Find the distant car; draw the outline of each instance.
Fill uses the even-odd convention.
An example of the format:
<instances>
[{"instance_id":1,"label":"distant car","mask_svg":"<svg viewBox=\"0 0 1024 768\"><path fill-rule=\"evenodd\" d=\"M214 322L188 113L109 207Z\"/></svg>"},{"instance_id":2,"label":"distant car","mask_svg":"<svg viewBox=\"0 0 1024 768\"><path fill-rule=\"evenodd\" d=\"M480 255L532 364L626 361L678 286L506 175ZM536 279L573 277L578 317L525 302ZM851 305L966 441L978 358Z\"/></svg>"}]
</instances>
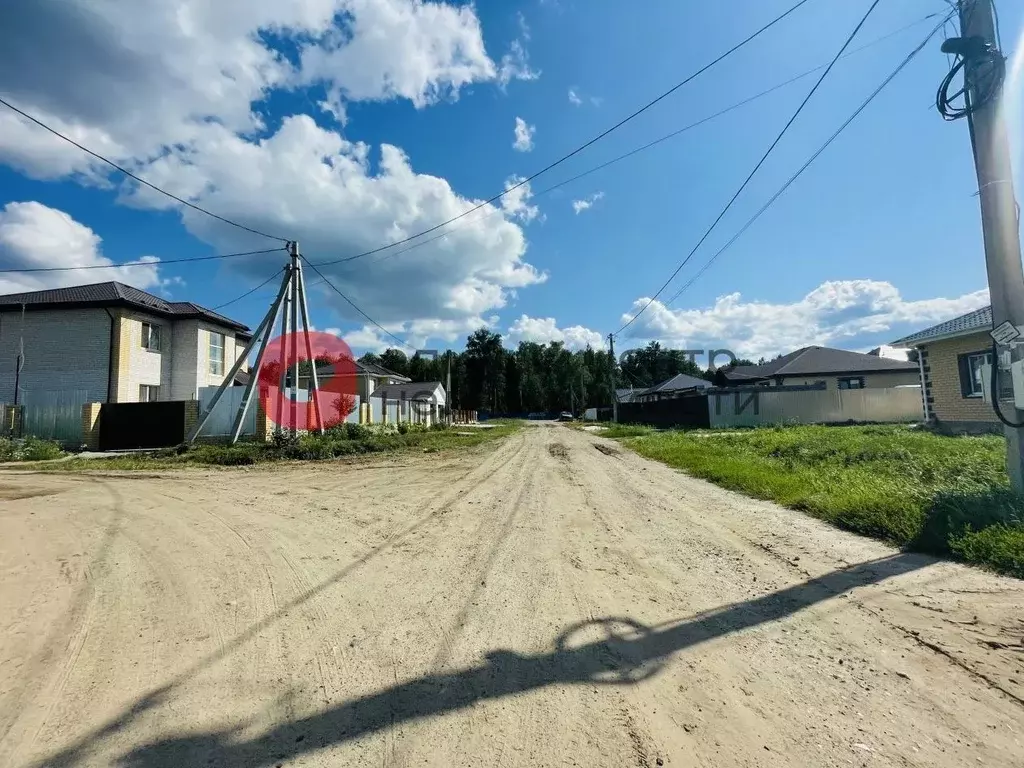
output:
<instances>
[{"instance_id":1,"label":"distant car","mask_svg":"<svg viewBox=\"0 0 1024 768\"><path fill-rule=\"evenodd\" d=\"M564 411L559 414L558 421L573 421L574 419L573 414L567 411Z\"/></svg>"}]
</instances>

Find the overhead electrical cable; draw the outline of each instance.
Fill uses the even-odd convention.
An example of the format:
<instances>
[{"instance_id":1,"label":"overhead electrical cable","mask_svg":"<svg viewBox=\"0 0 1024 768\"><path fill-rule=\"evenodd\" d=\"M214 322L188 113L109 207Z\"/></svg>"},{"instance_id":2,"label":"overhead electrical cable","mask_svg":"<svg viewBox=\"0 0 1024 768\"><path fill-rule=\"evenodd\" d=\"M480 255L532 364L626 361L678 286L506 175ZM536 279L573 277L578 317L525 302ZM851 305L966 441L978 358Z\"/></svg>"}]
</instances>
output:
<instances>
[{"instance_id":1,"label":"overhead electrical cable","mask_svg":"<svg viewBox=\"0 0 1024 768\"><path fill-rule=\"evenodd\" d=\"M771 207L774 203L861 113L902 70L912 61L944 25L939 24L929 34L861 104L829 138L741 228L732 238L709 259L698 272L669 299L668 304L672 304L684 292L729 248L747 231L752 224Z\"/></svg>"},{"instance_id":2,"label":"overhead electrical cable","mask_svg":"<svg viewBox=\"0 0 1024 768\"><path fill-rule=\"evenodd\" d=\"M211 309L216 310L226 307L239 301L251 295L268 284L280 275L283 270L280 269L258 285L235 298L211 308Z\"/></svg>"},{"instance_id":3,"label":"overhead electrical cable","mask_svg":"<svg viewBox=\"0 0 1024 768\"><path fill-rule=\"evenodd\" d=\"M4 106L98 160L99 160L139 183L188 207L222 222L257 235L282 242L289 242L289 239L269 234L219 215L173 194L155 185L118 164L86 147L0 97L0 103Z\"/></svg>"},{"instance_id":4,"label":"overhead electrical cable","mask_svg":"<svg viewBox=\"0 0 1024 768\"><path fill-rule=\"evenodd\" d=\"M823 63L760 92L735 103L697 121L688 124L660 137L569 178L531 194L530 200L533 200L617 163L709 122L777 91L827 67L829 63ZM841 58L852 56L899 34L923 22L941 15L937 13L932 13L844 54ZM443 238L457 229L459 224L439 234L421 241L401 250L390 253L378 259L383 261L411 251ZM502 209L496 209L483 216L464 221L463 225L470 222L478 223L492 217L506 214ZM325 264L343 263L360 257L358 255Z\"/></svg>"},{"instance_id":5,"label":"overhead electrical cable","mask_svg":"<svg viewBox=\"0 0 1024 768\"><path fill-rule=\"evenodd\" d=\"M209 261L263 254L284 251L285 248L275 248L199 257L159 260L139 260L128 262L104 264L93 264L77 266L23 268L10 268L0 269L0 274L23 273L40 273L102 269L111 269L144 266L163 266L169 264L174 264Z\"/></svg>"},{"instance_id":6,"label":"overhead electrical cable","mask_svg":"<svg viewBox=\"0 0 1024 768\"><path fill-rule=\"evenodd\" d=\"M783 138L812 97L827 77L834 66L881 0L874 0L827 67L749 174L693 248L645 305L613 334L617 336L643 314L663 292L695 254L701 246L714 230Z\"/></svg>"},{"instance_id":7,"label":"overhead electrical cable","mask_svg":"<svg viewBox=\"0 0 1024 768\"><path fill-rule=\"evenodd\" d=\"M456 216L422 231L391 243L351 256L331 261L319 262L316 266L325 266L359 259L409 242L446 226L498 200L518 188L526 184L563 163L599 141L652 107L746 45L750 42L806 4L810 0L800 0L796 4L772 20L719 56L609 128L555 161L529 176L508 187L501 192Z\"/></svg>"},{"instance_id":8,"label":"overhead electrical cable","mask_svg":"<svg viewBox=\"0 0 1024 768\"><path fill-rule=\"evenodd\" d=\"M322 281L336 293L346 302L369 322L388 336L396 341L401 345L411 350L416 350L416 348L405 341L388 330L359 307L350 299L319 270L316 265L309 261L306 257L302 256L302 260L320 277Z\"/></svg>"}]
</instances>

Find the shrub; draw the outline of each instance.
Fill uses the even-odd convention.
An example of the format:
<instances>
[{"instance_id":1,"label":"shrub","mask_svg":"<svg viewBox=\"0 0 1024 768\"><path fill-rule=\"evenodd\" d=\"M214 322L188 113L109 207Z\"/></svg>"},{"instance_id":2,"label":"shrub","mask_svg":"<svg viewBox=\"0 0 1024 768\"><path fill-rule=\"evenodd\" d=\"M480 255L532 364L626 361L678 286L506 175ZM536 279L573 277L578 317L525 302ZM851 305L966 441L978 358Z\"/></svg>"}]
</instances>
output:
<instances>
[{"instance_id":1,"label":"shrub","mask_svg":"<svg viewBox=\"0 0 1024 768\"><path fill-rule=\"evenodd\" d=\"M355 423L349 423L345 425L347 438L351 440L360 440L368 438L370 435L370 431L366 425Z\"/></svg>"},{"instance_id":2,"label":"shrub","mask_svg":"<svg viewBox=\"0 0 1024 768\"><path fill-rule=\"evenodd\" d=\"M29 436L23 439L0 438L0 461L40 461L58 458L65 453L59 443Z\"/></svg>"}]
</instances>

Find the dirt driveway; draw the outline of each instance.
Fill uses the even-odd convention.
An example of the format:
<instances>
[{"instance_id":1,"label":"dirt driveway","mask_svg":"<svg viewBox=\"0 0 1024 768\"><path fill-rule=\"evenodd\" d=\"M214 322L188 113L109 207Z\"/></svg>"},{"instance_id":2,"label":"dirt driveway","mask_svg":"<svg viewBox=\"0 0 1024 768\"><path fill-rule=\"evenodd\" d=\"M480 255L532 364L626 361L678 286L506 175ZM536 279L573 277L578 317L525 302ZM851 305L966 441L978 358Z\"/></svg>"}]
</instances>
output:
<instances>
[{"instance_id":1,"label":"dirt driveway","mask_svg":"<svg viewBox=\"0 0 1024 768\"><path fill-rule=\"evenodd\" d=\"M0 474L0 766L195 766L1022 766L1024 756L1024 583L897 552L766 503L750 501L635 456L594 435L549 425L528 427L495 448L450 456L401 456L370 462L136 477Z\"/></svg>"}]
</instances>

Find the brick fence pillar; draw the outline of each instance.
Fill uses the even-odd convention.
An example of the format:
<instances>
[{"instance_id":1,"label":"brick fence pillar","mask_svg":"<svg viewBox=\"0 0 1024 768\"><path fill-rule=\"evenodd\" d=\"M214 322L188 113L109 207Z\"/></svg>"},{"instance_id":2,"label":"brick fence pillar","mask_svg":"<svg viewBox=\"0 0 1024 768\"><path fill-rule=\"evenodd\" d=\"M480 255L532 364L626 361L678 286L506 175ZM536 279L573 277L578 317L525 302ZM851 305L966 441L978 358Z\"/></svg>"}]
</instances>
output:
<instances>
[{"instance_id":1,"label":"brick fence pillar","mask_svg":"<svg viewBox=\"0 0 1024 768\"><path fill-rule=\"evenodd\" d=\"M85 403L82 407L82 435L83 443L86 449L92 451L99 450L100 426L100 422L99 417L102 403Z\"/></svg>"},{"instance_id":2,"label":"brick fence pillar","mask_svg":"<svg viewBox=\"0 0 1024 768\"><path fill-rule=\"evenodd\" d=\"M184 433L186 441L197 424L199 419L199 402L196 400L189 400L184 402Z\"/></svg>"}]
</instances>

